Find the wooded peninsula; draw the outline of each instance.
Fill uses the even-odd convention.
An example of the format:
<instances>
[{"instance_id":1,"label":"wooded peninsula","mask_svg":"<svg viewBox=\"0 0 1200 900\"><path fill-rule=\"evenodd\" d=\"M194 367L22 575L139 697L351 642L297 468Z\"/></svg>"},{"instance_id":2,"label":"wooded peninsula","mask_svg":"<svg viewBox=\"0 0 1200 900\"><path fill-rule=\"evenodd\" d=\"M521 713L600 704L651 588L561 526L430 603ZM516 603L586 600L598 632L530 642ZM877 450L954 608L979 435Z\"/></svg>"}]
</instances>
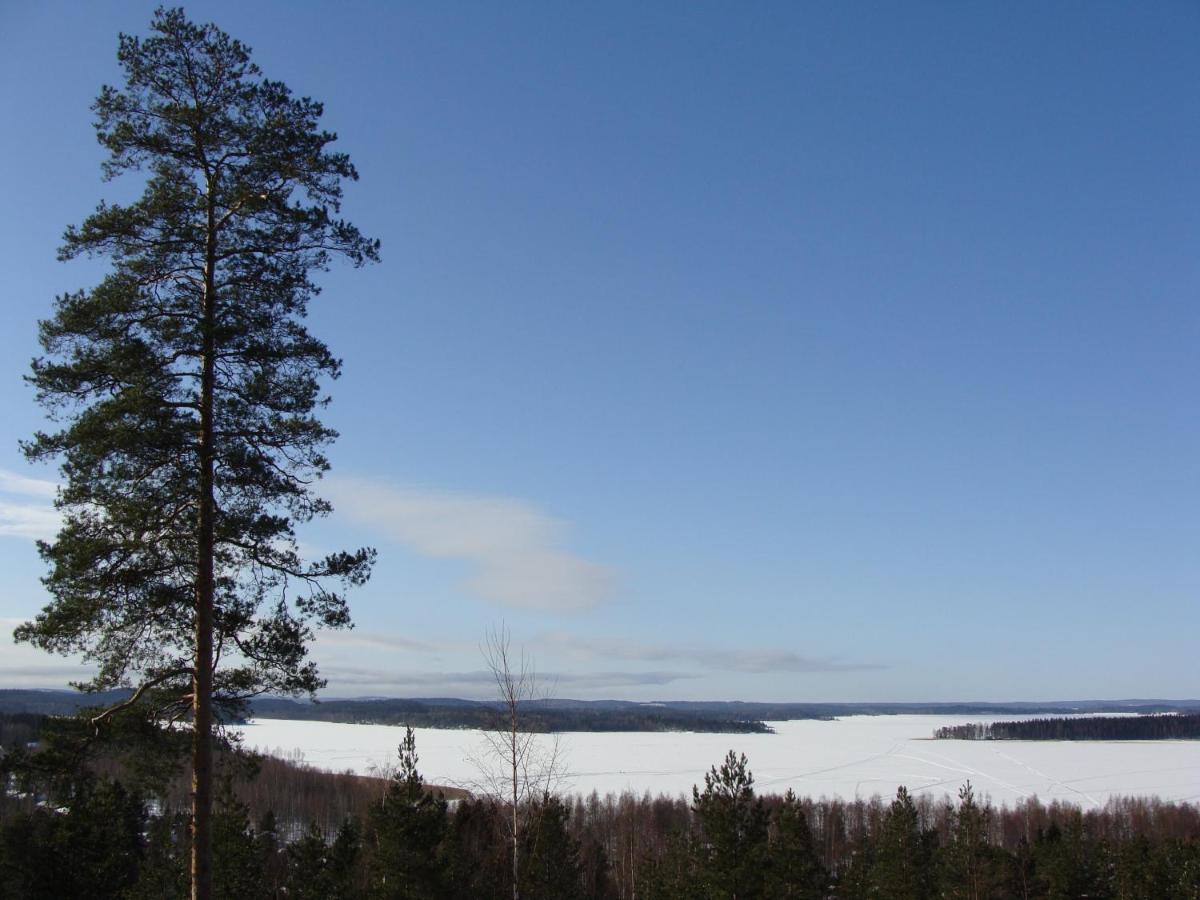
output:
<instances>
[{"instance_id":1,"label":"wooded peninsula","mask_svg":"<svg viewBox=\"0 0 1200 900\"><path fill-rule=\"evenodd\" d=\"M982 740L1039 740L1044 741L1200 739L1200 713L1186 714L1160 714L1129 716L1099 716L1079 718L1042 718L1018 721L967 724L938 728L934 736L939 739Z\"/></svg>"}]
</instances>

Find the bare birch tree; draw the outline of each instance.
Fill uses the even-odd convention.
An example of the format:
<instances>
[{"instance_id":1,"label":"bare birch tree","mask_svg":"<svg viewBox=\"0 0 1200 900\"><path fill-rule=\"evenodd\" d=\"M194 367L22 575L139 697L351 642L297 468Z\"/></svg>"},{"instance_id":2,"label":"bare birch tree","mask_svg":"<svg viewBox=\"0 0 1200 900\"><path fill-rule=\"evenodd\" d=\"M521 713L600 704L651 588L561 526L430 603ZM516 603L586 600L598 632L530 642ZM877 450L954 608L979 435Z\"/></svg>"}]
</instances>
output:
<instances>
[{"instance_id":1,"label":"bare birch tree","mask_svg":"<svg viewBox=\"0 0 1200 900\"><path fill-rule=\"evenodd\" d=\"M533 664L522 649L514 653L508 628L502 624L489 630L480 649L486 665L494 679L497 696L496 721L492 728L484 730L484 739L480 754L470 760L480 773L480 780L468 786L472 791L487 797L508 808L504 820L511 852L513 900L520 900L521 843L542 798L556 790L565 776L559 736L538 733L538 724L530 708L533 703L548 699L545 691L539 687Z\"/></svg>"}]
</instances>

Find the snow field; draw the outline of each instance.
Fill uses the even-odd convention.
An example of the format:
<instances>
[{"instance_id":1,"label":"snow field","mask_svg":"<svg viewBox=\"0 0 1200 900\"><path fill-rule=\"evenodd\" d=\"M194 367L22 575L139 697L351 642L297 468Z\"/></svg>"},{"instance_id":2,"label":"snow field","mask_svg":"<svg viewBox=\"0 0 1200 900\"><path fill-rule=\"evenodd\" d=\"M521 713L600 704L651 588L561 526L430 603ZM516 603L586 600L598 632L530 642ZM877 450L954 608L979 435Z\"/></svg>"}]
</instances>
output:
<instances>
[{"instance_id":1,"label":"snow field","mask_svg":"<svg viewBox=\"0 0 1200 900\"><path fill-rule=\"evenodd\" d=\"M558 789L566 793L643 793L690 796L692 786L731 749L745 754L760 793L782 793L791 787L799 796L851 799L879 794L888 798L903 783L915 794L953 795L968 778L978 794L1007 805L1035 795L1044 802L1063 800L1088 808L1102 806L1111 797L1138 795L1178 801L1200 801L1200 741L1103 742L935 741L930 738L937 727L1005 717L901 715L846 717L835 721L794 721L771 723L776 734L636 733L568 733L561 736L559 751L567 772ZM282 757L297 756L317 768L371 775L395 761L403 727L263 719L239 727L247 748ZM416 729L420 771L430 783L470 787L480 776L471 759L484 755L482 735L476 730Z\"/></svg>"}]
</instances>

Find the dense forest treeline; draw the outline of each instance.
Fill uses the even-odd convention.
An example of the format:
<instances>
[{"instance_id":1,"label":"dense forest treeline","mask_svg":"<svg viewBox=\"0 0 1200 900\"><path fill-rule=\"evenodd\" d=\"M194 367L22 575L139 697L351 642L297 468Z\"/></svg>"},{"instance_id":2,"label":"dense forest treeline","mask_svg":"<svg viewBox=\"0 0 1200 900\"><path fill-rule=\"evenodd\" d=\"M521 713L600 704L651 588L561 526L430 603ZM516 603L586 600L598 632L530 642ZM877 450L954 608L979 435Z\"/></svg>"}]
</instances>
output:
<instances>
[{"instance_id":1,"label":"dense forest treeline","mask_svg":"<svg viewBox=\"0 0 1200 900\"><path fill-rule=\"evenodd\" d=\"M737 704L659 704L610 701L541 700L526 703L525 718L528 729L538 732L642 732L687 731L719 733L771 733L770 727ZM384 698L332 699L316 702L262 696L247 704L244 718L271 718L363 724L406 725L421 728L457 728L486 729L494 726L500 711L496 702L442 698L420 699ZM0 713L37 713L51 715L71 715L86 707L111 705L127 699L129 691L116 691L93 695L62 691L0 690ZM825 718L819 715L798 714L791 718Z\"/></svg>"},{"instance_id":2,"label":"dense forest treeline","mask_svg":"<svg viewBox=\"0 0 1200 900\"><path fill-rule=\"evenodd\" d=\"M15 689L0 689L0 713L8 714L19 713L27 713L47 715L72 715L82 707L93 706L108 706L122 701L130 697L131 691L124 689L91 693L61 690Z\"/></svg>"},{"instance_id":3,"label":"dense forest treeline","mask_svg":"<svg viewBox=\"0 0 1200 900\"><path fill-rule=\"evenodd\" d=\"M772 730L759 719L709 713L701 710L644 704L595 705L531 700L524 710L525 727L534 732L637 732L688 731L722 733L768 733ZM414 727L487 729L495 726L500 710L493 702L382 699L334 700L310 703L281 699L262 699L251 704L249 716L263 718L298 719L367 724L410 725Z\"/></svg>"},{"instance_id":4,"label":"dense forest treeline","mask_svg":"<svg viewBox=\"0 0 1200 900\"><path fill-rule=\"evenodd\" d=\"M1161 714L1134 716L1100 716L1080 718L1043 718L1019 721L980 723L941 727L933 735L939 739L992 740L1131 740L1200 739L1200 713L1187 714Z\"/></svg>"},{"instance_id":5,"label":"dense forest treeline","mask_svg":"<svg viewBox=\"0 0 1200 900\"><path fill-rule=\"evenodd\" d=\"M1116 800L1094 810L1030 799L1012 807L994 807L966 785L955 800L899 791L895 798L847 801L757 795L746 758L730 753L688 797L638 796L543 797L531 807L530 825L520 836L519 896L528 900L677 900L697 898L1020 898L1103 898L1141 900L1200 897L1200 806L1144 798ZM217 813L215 835L217 896L231 900L426 898L513 897L505 805L487 799L434 797L420 782L414 753L407 764L387 780L317 772L291 761L263 760L257 771L231 769ZM61 778L43 778L12 763L23 754L15 743L2 764L9 789L0 798L0 897L22 900L186 898L186 786L180 782L156 792L140 787L129 768L94 766ZM3 732L22 739L27 721Z\"/></svg>"},{"instance_id":6,"label":"dense forest treeline","mask_svg":"<svg viewBox=\"0 0 1200 900\"><path fill-rule=\"evenodd\" d=\"M607 700L585 701L567 699L529 702L526 708L530 729L543 732L682 731L725 733L770 733L768 722L804 719L827 719L850 715L934 714L943 715L1060 715L1111 712L1146 714L1168 712L1200 714L1200 701L1133 700L1129 701L1083 701L1040 703L775 703L728 701L689 701L639 702ZM315 702L261 696L250 703L247 713L250 717L445 728L487 728L494 724L497 708L495 702L440 698L373 698L331 699ZM128 690L89 694L70 691L0 689L0 711L70 715L83 706L107 706L128 698Z\"/></svg>"}]
</instances>

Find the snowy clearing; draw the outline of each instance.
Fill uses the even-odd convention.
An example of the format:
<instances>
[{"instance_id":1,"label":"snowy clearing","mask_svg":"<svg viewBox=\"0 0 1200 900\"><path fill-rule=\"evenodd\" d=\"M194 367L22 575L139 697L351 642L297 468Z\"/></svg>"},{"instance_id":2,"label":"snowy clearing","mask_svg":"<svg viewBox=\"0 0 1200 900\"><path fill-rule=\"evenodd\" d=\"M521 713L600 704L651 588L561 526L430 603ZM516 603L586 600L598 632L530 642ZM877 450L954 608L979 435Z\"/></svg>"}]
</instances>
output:
<instances>
[{"instance_id":1,"label":"snowy clearing","mask_svg":"<svg viewBox=\"0 0 1200 900\"><path fill-rule=\"evenodd\" d=\"M777 734L637 733L570 733L562 735L560 748L568 773L559 790L585 794L629 791L671 795L686 794L731 749L746 755L760 792L781 793L791 787L799 796L854 798L893 794L901 783L917 794L953 795L968 778L980 794L1007 805L1035 795L1043 801L1064 800L1089 808L1103 805L1110 797L1138 795L1181 801L1200 801L1200 741L1086 742L964 741L929 739L937 727L1006 717L898 715L847 717L831 722L806 720L771 723ZM403 728L389 726L264 719L239 727L247 747L278 756L301 756L306 763L325 769L369 774L394 761ZM482 754L480 731L417 729L421 773L432 783L467 786L480 776L469 760Z\"/></svg>"}]
</instances>

